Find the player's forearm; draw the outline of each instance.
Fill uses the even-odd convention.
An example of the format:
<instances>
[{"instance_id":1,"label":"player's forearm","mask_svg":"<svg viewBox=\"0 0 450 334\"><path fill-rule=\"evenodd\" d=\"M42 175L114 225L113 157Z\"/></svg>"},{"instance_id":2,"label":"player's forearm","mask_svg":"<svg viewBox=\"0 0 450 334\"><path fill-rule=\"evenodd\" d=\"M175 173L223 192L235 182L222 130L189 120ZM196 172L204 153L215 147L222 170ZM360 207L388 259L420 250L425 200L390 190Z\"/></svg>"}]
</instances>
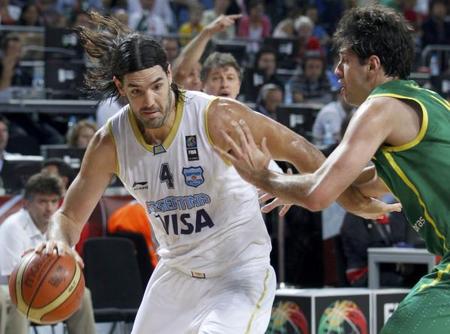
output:
<instances>
[{"instance_id":1,"label":"player's forearm","mask_svg":"<svg viewBox=\"0 0 450 334\"><path fill-rule=\"evenodd\" d=\"M256 175L256 174L251 177L251 181L256 187L281 199L283 202L290 203L304 207L312 211L317 211L321 209L320 205L321 205L314 192L314 186L316 183L316 178L314 174L292 175L282 174L268 170L266 172Z\"/></svg>"},{"instance_id":2,"label":"player's forearm","mask_svg":"<svg viewBox=\"0 0 450 334\"><path fill-rule=\"evenodd\" d=\"M83 226L83 224L78 222L71 218L61 210L58 210L53 217L50 225L48 231L48 240L57 240L66 242L71 247L75 246L79 239Z\"/></svg>"}]
</instances>

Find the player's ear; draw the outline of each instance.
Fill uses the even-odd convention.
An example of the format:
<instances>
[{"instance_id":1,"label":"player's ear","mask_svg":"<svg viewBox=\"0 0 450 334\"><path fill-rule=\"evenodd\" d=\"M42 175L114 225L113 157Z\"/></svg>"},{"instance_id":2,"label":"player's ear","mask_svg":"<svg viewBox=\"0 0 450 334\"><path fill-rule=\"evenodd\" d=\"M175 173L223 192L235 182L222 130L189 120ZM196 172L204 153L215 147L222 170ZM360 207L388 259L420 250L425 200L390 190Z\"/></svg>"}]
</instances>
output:
<instances>
[{"instance_id":1,"label":"player's ear","mask_svg":"<svg viewBox=\"0 0 450 334\"><path fill-rule=\"evenodd\" d=\"M381 62L378 56L374 55L373 55L369 57L368 62L369 71L375 71L380 69L381 67Z\"/></svg>"},{"instance_id":2,"label":"player's ear","mask_svg":"<svg viewBox=\"0 0 450 334\"><path fill-rule=\"evenodd\" d=\"M171 85L172 81L172 71L171 64L168 64L167 73L168 80L169 82L169 86Z\"/></svg>"},{"instance_id":3,"label":"player's ear","mask_svg":"<svg viewBox=\"0 0 450 334\"><path fill-rule=\"evenodd\" d=\"M115 85L121 96L125 96L125 94L122 83L115 75L113 78L113 81Z\"/></svg>"}]
</instances>

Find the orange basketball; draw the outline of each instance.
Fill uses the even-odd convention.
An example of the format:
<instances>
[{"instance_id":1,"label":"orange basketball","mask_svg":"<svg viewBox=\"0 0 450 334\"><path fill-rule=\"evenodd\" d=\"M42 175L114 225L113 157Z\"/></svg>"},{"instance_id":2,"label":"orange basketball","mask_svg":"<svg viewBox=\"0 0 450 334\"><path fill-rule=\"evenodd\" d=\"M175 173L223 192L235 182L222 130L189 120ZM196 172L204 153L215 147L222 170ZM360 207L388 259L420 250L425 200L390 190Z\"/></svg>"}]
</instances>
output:
<instances>
[{"instance_id":1,"label":"orange basketball","mask_svg":"<svg viewBox=\"0 0 450 334\"><path fill-rule=\"evenodd\" d=\"M11 275L9 281L9 289L12 302L16 305L18 310L22 313L30 320L36 323L43 324L50 324L62 321L66 319L79 309L83 296L85 284L81 268L73 256L67 254L59 256L55 254L40 254L33 251L25 255L20 262Z\"/></svg>"}]
</instances>

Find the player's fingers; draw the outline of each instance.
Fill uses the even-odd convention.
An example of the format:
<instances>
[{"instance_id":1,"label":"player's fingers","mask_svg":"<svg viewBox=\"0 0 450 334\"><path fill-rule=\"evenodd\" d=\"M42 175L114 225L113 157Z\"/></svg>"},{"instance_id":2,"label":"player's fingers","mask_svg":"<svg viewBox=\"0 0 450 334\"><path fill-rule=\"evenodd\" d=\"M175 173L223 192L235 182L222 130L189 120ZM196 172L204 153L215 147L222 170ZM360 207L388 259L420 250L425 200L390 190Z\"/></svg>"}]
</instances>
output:
<instances>
[{"instance_id":1,"label":"player's fingers","mask_svg":"<svg viewBox=\"0 0 450 334\"><path fill-rule=\"evenodd\" d=\"M226 160L230 161L232 163L236 161L235 157L228 152L217 146L213 145L213 149L221 156Z\"/></svg>"},{"instance_id":2,"label":"player's fingers","mask_svg":"<svg viewBox=\"0 0 450 334\"><path fill-rule=\"evenodd\" d=\"M280 203L275 199L262 207L261 210L264 213L268 213L272 211L274 209L280 205Z\"/></svg>"},{"instance_id":3,"label":"player's fingers","mask_svg":"<svg viewBox=\"0 0 450 334\"><path fill-rule=\"evenodd\" d=\"M284 204L279 213L279 216L282 217L286 215L286 214L292 206L292 204Z\"/></svg>"},{"instance_id":4,"label":"player's fingers","mask_svg":"<svg viewBox=\"0 0 450 334\"><path fill-rule=\"evenodd\" d=\"M268 138L264 137L262 139L261 145L263 153L267 156L270 156L270 152L267 146L267 139Z\"/></svg>"},{"instance_id":5,"label":"player's fingers","mask_svg":"<svg viewBox=\"0 0 450 334\"><path fill-rule=\"evenodd\" d=\"M240 119L239 122L240 127L241 127L246 138L247 143L252 147L256 147L255 141L251 131L246 122L242 119Z\"/></svg>"},{"instance_id":6,"label":"player's fingers","mask_svg":"<svg viewBox=\"0 0 450 334\"><path fill-rule=\"evenodd\" d=\"M264 193L259 196L259 202L262 203L263 203L275 197L274 195L268 193Z\"/></svg>"},{"instance_id":7,"label":"player's fingers","mask_svg":"<svg viewBox=\"0 0 450 334\"><path fill-rule=\"evenodd\" d=\"M246 154L250 151L249 148L247 138L241 126L238 122L232 121L232 125L234 128L234 129L238 136L240 144L240 148L243 153Z\"/></svg>"},{"instance_id":8,"label":"player's fingers","mask_svg":"<svg viewBox=\"0 0 450 334\"><path fill-rule=\"evenodd\" d=\"M232 155L236 158L242 158L243 154L241 147L236 143L234 139L225 132L226 131L221 130L221 132L226 142L230 147L232 151Z\"/></svg>"},{"instance_id":9,"label":"player's fingers","mask_svg":"<svg viewBox=\"0 0 450 334\"><path fill-rule=\"evenodd\" d=\"M242 17L242 14L235 14L226 16L228 18L233 19L231 20L236 20Z\"/></svg>"},{"instance_id":10,"label":"player's fingers","mask_svg":"<svg viewBox=\"0 0 450 334\"><path fill-rule=\"evenodd\" d=\"M79 264L82 269L84 268L84 262L82 258L80 257L78 253L74 251L73 254L74 252L74 256L76 260Z\"/></svg>"},{"instance_id":11,"label":"player's fingers","mask_svg":"<svg viewBox=\"0 0 450 334\"><path fill-rule=\"evenodd\" d=\"M42 243L38 244L35 248L35 252L40 253L42 253L46 247L46 243Z\"/></svg>"}]
</instances>

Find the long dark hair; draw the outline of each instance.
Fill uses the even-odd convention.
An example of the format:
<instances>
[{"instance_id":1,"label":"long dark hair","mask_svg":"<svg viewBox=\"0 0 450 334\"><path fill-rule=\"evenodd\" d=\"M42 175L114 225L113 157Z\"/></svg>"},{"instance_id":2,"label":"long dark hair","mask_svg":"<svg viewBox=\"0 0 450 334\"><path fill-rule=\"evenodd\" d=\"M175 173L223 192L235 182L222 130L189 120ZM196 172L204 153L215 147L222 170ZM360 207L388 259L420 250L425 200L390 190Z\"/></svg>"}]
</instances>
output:
<instances>
[{"instance_id":1,"label":"long dark hair","mask_svg":"<svg viewBox=\"0 0 450 334\"><path fill-rule=\"evenodd\" d=\"M164 50L157 41L147 35L131 31L129 28L116 19L111 17L105 17L95 12L89 12L90 17L93 28L84 26L77 27L76 29L80 37L81 43L89 56L91 61L87 68L85 79L86 89L90 95L101 99L114 98L118 99L120 95L113 81L113 76L122 81L125 74L138 71L158 65L160 65L167 74L169 64ZM171 85L177 97L179 94L179 88L174 84Z\"/></svg>"},{"instance_id":2,"label":"long dark hair","mask_svg":"<svg viewBox=\"0 0 450 334\"><path fill-rule=\"evenodd\" d=\"M366 7L361 7L350 10L342 17L333 38L336 51L338 51L342 48L348 48L356 54L362 65L372 55L378 56L387 76L397 76L401 79L406 79L410 73L414 56L414 43L412 34L413 30L403 17L391 9L377 5L373 5Z\"/></svg>"}]
</instances>

